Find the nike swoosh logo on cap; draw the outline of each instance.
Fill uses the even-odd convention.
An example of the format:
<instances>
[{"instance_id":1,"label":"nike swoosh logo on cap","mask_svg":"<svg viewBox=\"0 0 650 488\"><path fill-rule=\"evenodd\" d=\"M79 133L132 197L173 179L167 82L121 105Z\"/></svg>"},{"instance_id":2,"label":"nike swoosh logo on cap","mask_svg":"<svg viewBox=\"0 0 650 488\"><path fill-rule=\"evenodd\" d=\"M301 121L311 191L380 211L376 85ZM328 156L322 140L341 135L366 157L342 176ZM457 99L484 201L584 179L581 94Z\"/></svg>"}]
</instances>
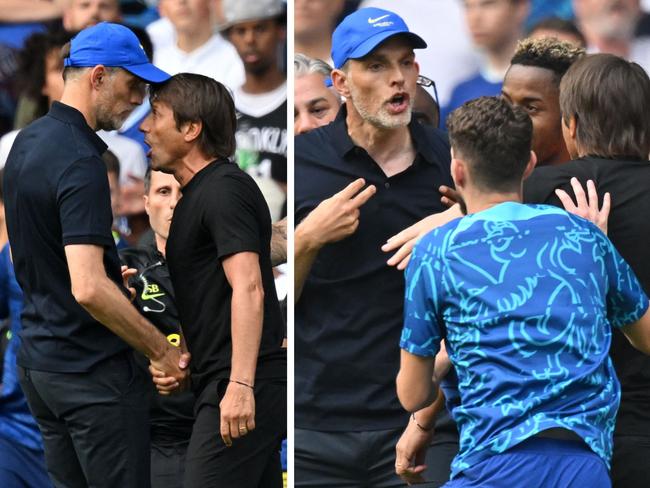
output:
<instances>
[{"instance_id":1,"label":"nike swoosh logo on cap","mask_svg":"<svg viewBox=\"0 0 650 488\"><path fill-rule=\"evenodd\" d=\"M391 14L388 14L384 15L374 19L372 18L368 18L368 22L369 24L373 24L389 16Z\"/></svg>"}]
</instances>

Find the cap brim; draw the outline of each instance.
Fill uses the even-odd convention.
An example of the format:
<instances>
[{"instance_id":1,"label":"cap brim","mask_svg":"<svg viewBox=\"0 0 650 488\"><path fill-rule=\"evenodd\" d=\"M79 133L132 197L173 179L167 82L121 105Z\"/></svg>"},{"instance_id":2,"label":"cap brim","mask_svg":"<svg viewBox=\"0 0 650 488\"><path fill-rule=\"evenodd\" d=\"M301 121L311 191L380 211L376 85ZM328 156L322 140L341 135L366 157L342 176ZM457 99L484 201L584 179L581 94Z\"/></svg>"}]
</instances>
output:
<instances>
[{"instance_id":1,"label":"cap brim","mask_svg":"<svg viewBox=\"0 0 650 488\"><path fill-rule=\"evenodd\" d=\"M369 38L358 46L349 54L348 59L356 59L364 57L377 47L380 44L389 38L397 35L402 36L410 40L413 48L417 49L426 48L427 46L426 42L419 36L411 32L399 31L385 31L385 30Z\"/></svg>"},{"instance_id":2,"label":"cap brim","mask_svg":"<svg viewBox=\"0 0 650 488\"><path fill-rule=\"evenodd\" d=\"M163 83L172 77L169 74L149 63L127 66L123 66L123 68L138 77L149 83Z\"/></svg>"}]
</instances>

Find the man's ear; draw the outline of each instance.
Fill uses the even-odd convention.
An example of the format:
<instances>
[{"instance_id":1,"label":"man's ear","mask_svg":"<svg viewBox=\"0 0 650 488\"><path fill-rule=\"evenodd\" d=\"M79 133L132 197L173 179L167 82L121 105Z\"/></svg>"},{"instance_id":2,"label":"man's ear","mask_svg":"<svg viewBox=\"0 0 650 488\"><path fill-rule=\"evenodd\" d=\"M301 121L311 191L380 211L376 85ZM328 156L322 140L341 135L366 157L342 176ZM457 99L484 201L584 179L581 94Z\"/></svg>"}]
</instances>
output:
<instances>
[{"instance_id":1,"label":"man's ear","mask_svg":"<svg viewBox=\"0 0 650 488\"><path fill-rule=\"evenodd\" d=\"M467 167L465 162L461 159L455 157L452 150L452 157L450 169L452 178L453 179L456 190L459 190L465 187L467 183Z\"/></svg>"},{"instance_id":2,"label":"man's ear","mask_svg":"<svg viewBox=\"0 0 650 488\"><path fill-rule=\"evenodd\" d=\"M99 89L99 88L105 80L108 75L106 68L102 65L96 65L91 69L89 77L91 85L93 89Z\"/></svg>"},{"instance_id":3,"label":"man's ear","mask_svg":"<svg viewBox=\"0 0 650 488\"><path fill-rule=\"evenodd\" d=\"M330 75L332 82L332 86L339 95L346 98L350 98L350 91L348 85L348 74L342 70L338 69L333 69Z\"/></svg>"},{"instance_id":4,"label":"man's ear","mask_svg":"<svg viewBox=\"0 0 650 488\"><path fill-rule=\"evenodd\" d=\"M537 157L534 151L530 150L530 159L524 171L522 180L523 179L524 180L529 177L535 168L537 163Z\"/></svg>"},{"instance_id":5,"label":"man's ear","mask_svg":"<svg viewBox=\"0 0 650 488\"><path fill-rule=\"evenodd\" d=\"M183 133L184 141L189 143L195 141L200 136L203 126L201 121L191 121L193 122L188 122L183 125L181 129Z\"/></svg>"}]
</instances>

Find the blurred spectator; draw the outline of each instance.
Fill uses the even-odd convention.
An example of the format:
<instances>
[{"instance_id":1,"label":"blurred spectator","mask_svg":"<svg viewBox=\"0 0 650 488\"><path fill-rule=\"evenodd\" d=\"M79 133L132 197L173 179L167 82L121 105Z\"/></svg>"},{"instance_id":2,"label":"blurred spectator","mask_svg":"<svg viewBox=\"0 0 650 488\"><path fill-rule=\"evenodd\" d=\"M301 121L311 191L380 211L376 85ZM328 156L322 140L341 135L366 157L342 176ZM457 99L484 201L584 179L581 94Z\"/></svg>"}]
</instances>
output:
<instances>
[{"instance_id":1,"label":"blurred spectator","mask_svg":"<svg viewBox=\"0 0 650 488\"><path fill-rule=\"evenodd\" d=\"M106 150L101 156L106 166L109 185L111 208L113 220L112 234L118 251L129 247L128 243L121 234L119 226L119 221L121 201L120 196L120 163L117 157L110 150Z\"/></svg>"},{"instance_id":2,"label":"blurred spectator","mask_svg":"<svg viewBox=\"0 0 650 488\"><path fill-rule=\"evenodd\" d=\"M413 109L414 118L423 124L429 125L438 129L440 120L440 112L435 84L431 79L420 75L418 78L418 84Z\"/></svg>"},{"instance_id":3,"label":"blurred spectator","mask_svg":"<svg viewBox=\"0 0 650 488\"><path fill-rule=\"evenodd\" d=\"M287 161L286 157L287 143L287 100L286 77L280 68L281 55L280 50L286 38L286 16L282 0L224 0L225 34L235 48L245 67L245 82L234 90L234 98L238 116L236 160L239 166L253 176L263 193L271 212L273 221L283 217L287 210L282 208L286 203Z\"/></svg>"},{"instance_id":4,"label":"blurred spectator","mask_svg":"<svg viewBox=\"0 0 650 488\"><path fill-rule=\"evenodd\" d=\"M294 0L294 52L304 54L314 59L321 59L331 65L331 37L336 23L343 11L345 0Z\"/></svg>"},{"instance_id":5,"label":"blurred spectator","mask_svg":"<svg viewBox=\"0 0 650 488\"><path fill-rule=\"evenodd\" d=\"M462 2L458 0L440 0L424 2L417 0L366 0L362 3L362 7L376 7L391 10L404 18L411 30L419 33L427 43L427 48L417 52L416 60L420 66L420 72L435 79L441 106L445 106L449 101L453 88L459 83L475 73L479 66L479 58L472 45L467 26L463 19L463 11Z\"/></svg>"},{"instance_id":6,"label":"blurred spectator","mask_svg":"<svg viewBox=\"0 0 650 488\"><path fill-rule=\"evenodd\" d=\"M157 39L154 37L154 64L170 74L185 72L200 74L211 77L232 89L241 85L244 81L244 72L242 64L233 46L229 43L218 33L214 33L214 6L212 0L160 0L160 9L169 20L173 27L172 42L156 46Z\"/></svg>"},{"instance_id":7,"label":"blurred spectator","mask_svg":"<svg viewBox=\"0 0 650 488\"><path fill-rule=\"evenodd\" d=\"M71 33L75 33L85 28L104 21L111 22L120 22L121 16L119 0L66 0L62 19L64 29Z\"/></svg>"},{"instance_id":8,"label":"blurred spectator","mask_svg":"<svg viewBox=\"0 0 650 488\"><path fill-rule=\"evenodd\" d=\"M303 54L296 53L294 57L294 135L301 134L313 129L327 124L334 120L341 104L341 98L335 90L326 86L326 82L330 77L332 69L328 64L319 59L313 59Z\"/></svg>"},{"instance_id":9,"label":"blurred spectator","mask_svg":"<svg viewBox=\"0 0 650 488\"><path fill-rule=\"evenodd\" d=\"M500 94L503 78L508 68L518 40L522 37L524 25L529 9L530 4L528 0L466 0L464 4L466 21L475 45L483 55L480 69L475 75L456 86L453 91L449 102L445 108L442 119L444 121L449 113L467 101L482 96L491 96Z\"/></svg>"},{"instance_id":10,"label":"blurred spectator","mask_svg":"<svg viewBox=\"0 0 650 488\"><path fill-rule=\"evenodd\" d=\"M6 348L0 360L3 361L2 376L0 382L0 486L7 488L27 487L32 488L47 488L52 487L46 469L41 434L35 421L32 416L21 388L18 382L17 357L20 340L19 334L22 328L20 318L23 308L23 298L21 290L15 278L9 247L5 239L0 256L0 318L9 320L9 327L6 331ZM0 171L0 213L2 217L2 227L4 228L4 207L2 189L2 175ZM6 238L6 228L3 232Z\"/></svg>"},{"instance_id":11,"label":"blurred spectator","mask_svg":"<svg viewBox=\"0 0 650 488\"><path fill-rule=\"evenodd\" d=\"M529 32L529 37L534 38L554 37L554 38L571 43L576 46L582 47L586 47L586 41L583 35L577 27L572 21L567 20L556 17L550 17L534 25Z\"/></svg>"},{"instance_id":12,"label":"blurred spectator","mask_svg":"<svg viewBox=\"0 0 650 488\"><path fill-rule=\"evenodd\" d=\"M648 72L650 68L650 37L635 38L635 32L642 13L639 0L573 0L577 24L587 40L587 50L591 53L601 52L614 54L639 64Z\"/></svg>"},{"instance_id":13,"label":"blurred spectator","mask_svg":"<svg viewBox=\"0 0 650 488\"><path fill-rule=\"evenodd\" d=\"M548 18L553 18L569 19L573 18L572 0L531 0L531 5L530 12L527 19L527 27L530 31L534 25Z\"/></svg>"}]
</instances>

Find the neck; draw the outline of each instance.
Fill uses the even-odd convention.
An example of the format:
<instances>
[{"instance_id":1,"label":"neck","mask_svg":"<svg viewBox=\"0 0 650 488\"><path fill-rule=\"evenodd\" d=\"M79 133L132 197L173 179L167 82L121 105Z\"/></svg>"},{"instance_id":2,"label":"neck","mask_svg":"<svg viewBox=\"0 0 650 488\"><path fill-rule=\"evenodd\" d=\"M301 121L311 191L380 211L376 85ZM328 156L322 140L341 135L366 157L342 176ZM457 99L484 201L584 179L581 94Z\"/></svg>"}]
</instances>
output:
<instances>
[{"instance_id":1,"label":"neck","mask_svg":"<svg viewBox=\"0 0 650 488\"><path fill-rule=\"evenodd\" d=\"M246 79L241 89L246 93L253 94L260 94L267 93L279 87L286 81L284 76L277 67L276 63L274 63L272 68L263 73L256 73L246 72Z\"/></svg>"},{"instance_id":2,"label":"neck","mask_svg":"<svg viewBox=\"0 0 650 488\"><path fill-rule=\"evenodd\" d=\"M183 189L186 185L191 181L195 175L203 169L215 159L217 159L205 156L195 145L182 159L178 160L174 168L174 177Z\"/></svg>"},{"instance_id":3,"label":"neck","mask_svg":"<svg viewBox=\"0 0 650 488\"><path fill-rule=\"evenodd\" d=\"M308 54L311 58L320 59L328 62L331 56L331 33L319 34L308 36L301 36L295 39L294 50L295 53L299 53Z\"/></svg>"},{"instance_id":4,"label":"neck","mask_svg":"<svg viewBox=\"0 0 650 488\"><path fill-rule=\"evenodd\" d=\"M503 77L510 65L510 61L516 49L516 39L507 42L498 47L486 51L486 63L489 69L495 72L503 73Z\"/></svg>"},{"instance_id":5,"label":"neck","mask_svg":"<svg viewBox=\"0 0 650 488\"><path fill-rule=\"evenodd\" d=\"M82 114L87 123L93 130L97 131L97 125L95 115L91 109L92 105L89 94L87 94L76 82L72 82L65 85L63 94L60 100L61 103L76 109Z\"/></svg>"},{"instance_id":6,"label":"neck","mask_svg":"<svg viewBox=\"0 0 650 488\"><path fill-rule=\"evenodd\" d=\"M630 53L631 48L631 44L629 40L617 39L606 39L594 37L590 38L585 34L587 41L587 45L599 52L604 52L613 54L626 59Z\"/></svg>"},{"instance_id":7,"label":"neck","mask_svg":"<svg viewBox=\"0 0 650 488\"><path fill-rule=\"evenodd\" d=\"M515 202L520 203L524 200L522 199L523 192L520 186L520 190L516 192L494 193L485 193L466 190L462 196L465 202L467 210L467 214L474 214L490 208L499 204L507 202Z\"/></svg>"},{"instance_id":8,"label":"neck","mask_svg":"<svg viewBox=\"0 0 650 488\"><path fill-rule=\"evenodd\" d=\"M157 233L154 233L156 246L157 250L164 256L162 257L166 257L166 251L165 253L167 239L163 237Z\"/></svg>"},{"instance_id":9,"label":"neck","mask_svg":"<svg viewBox=\"0 0 650 488\"><path fill-rule=\"evenodd\" d=\"M402 171L412 164L415 157L415 150L408 126L389 129L380 128L373 125L361 117L352 104L348 101L347 106L348 110L346 118L348 133L354 144L365 149L372 158L380 166L387 176L391 176Z\"/></svg>"},{"instance_id":10,"label":"neck","mask_svg":"<svg viewBox=\"0 0 650 488\"><path fill-rule=\"evenodd\" d=\"M179 49L186 53L189 53L204 45L213 36L210 24L202 24L196 26L189 30L177 31L177 45Z\"/></svg>"},{"instance_id":11,"label":"neck","mask_svg":"<svg viewBox=\"0 0 650 488\"><path fill-rule=\"evenodd\" d=\"M543 162L538 163L538 166L553 166L563 164L570 161L572 159L565 145L566 144L562 144L562 148L556 153L552 156L547 159Z\"/></svg>"}]
</instances>

